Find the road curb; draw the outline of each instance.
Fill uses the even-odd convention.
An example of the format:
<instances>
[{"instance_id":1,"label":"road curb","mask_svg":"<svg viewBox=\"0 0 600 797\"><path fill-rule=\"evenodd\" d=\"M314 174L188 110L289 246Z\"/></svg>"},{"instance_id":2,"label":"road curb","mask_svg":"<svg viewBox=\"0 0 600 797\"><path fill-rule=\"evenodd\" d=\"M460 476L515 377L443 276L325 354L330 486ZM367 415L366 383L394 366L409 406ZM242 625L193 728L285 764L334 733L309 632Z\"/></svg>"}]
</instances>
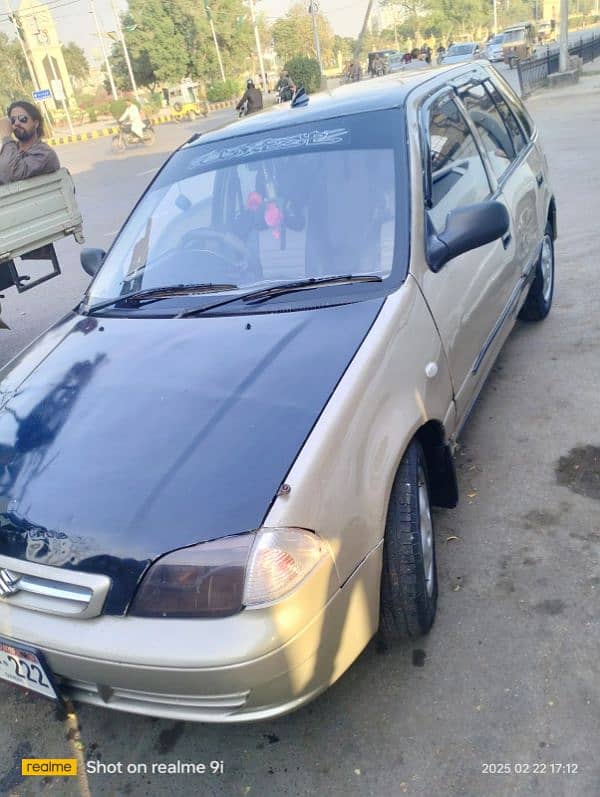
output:
<instances>
[{"instance_id":1,"label":"road curb","mask_svg":"<svg viewBox=\"0 0 600 797\"><path fill-rule=\"evenodd\" d=\"M118 134L119 130L119 126L111 126L93 131L70 135L56 136L46 139L46 143L51 146L75 143L93 140ZM170 113L168 114L152 117L152 125L157 125L180 121L189 118L189 113ZM208 104L208 112L219 110L235 106L236 100L229 101Z\"/></svg>"}]
</instances>

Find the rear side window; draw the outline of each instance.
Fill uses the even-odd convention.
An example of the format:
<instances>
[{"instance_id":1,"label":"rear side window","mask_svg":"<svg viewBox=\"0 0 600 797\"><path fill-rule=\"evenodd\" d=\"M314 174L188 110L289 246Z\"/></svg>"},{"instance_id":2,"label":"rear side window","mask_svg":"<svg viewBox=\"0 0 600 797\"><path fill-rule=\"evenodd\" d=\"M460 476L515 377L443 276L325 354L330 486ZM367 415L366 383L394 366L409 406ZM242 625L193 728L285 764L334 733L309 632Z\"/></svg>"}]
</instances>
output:
<instances>
[{"instance_id":1,"label":"rear side window","mask_svg":"<svg viewBox=\"0 0 600 797\"><path fill-rule=\"evenodd\" d=\"M512 139L502 117L489 94L482 85L478 84L469 88L461 94L461 98L468 112L471 119L476 127L493 170L499 179L508 168L517 155Z\"/></svg>"},{"instance_id":2,"label":"rear side window","mask_svg":"<svg viewBox=\"0 0 600 797\"><path fill-rule=\"evenodd\" d=\"M516 154L526 147L527 141L515 117L501 94L491 82L486 81L484 85L492 97L495 104L510 134Z\"/></svg>"},{"instance_id":3,"label":"rear side window","mask_svg":"<svg viewBox=\"0 0 600 797\"><path fill-rule=\"evenodd\" d=\"M445 228L447 214L455 208L482 201L490 194L490 187L479 150L466 122L454 100L447 96L434 101L429 111L428 126L429 170L429 190L430 206L429 217L436 231L440 232Z\"/></svg>"},{"instance_id":4,"label":"rear side window","mask_svg":"<svg viewBox=\"0 0 600 797\"><path fill-rule=\"evenodd\" d=\"M510 86L497 72L494 78L497 89L512 111L518 120L525 134L527 140L531 138L533 133L533 123L522 103Z\"/></svg>"}]
</instances>

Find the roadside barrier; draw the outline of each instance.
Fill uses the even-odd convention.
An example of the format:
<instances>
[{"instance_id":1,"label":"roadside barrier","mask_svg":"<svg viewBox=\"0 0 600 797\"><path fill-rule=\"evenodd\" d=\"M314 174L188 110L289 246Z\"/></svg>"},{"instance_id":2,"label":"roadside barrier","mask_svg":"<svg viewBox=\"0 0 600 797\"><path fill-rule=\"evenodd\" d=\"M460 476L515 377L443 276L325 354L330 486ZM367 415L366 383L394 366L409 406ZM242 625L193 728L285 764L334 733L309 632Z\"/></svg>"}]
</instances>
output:
<instances>
[{"instance_id":1,"label":"roadside barrier","mask_svg":"<svg viewBox=\"0 0 600 797\"><path fill-rule=\"evenodd\" d=\"M66 135L54 135L53 137L46 139L46 143L53 146L93 140L118 134L119 130L119 126L110 126L92 131ZM181 122L182 120L195 118L188 113L172 113L158 115L151 118L152 124L157 125L175 122ZM221 102L208 104L207 108L208 112L235 106L236 100ZM203 114L201 112L194 117L197 118Z\"/></svg>"},{"instance_id":2,"label":"roadside barrier","mask_svg":"<svg viewBox=\"0 0 600 797\"><path fill-rule=\"evenodd\" d=\"M546 84L550 75L559 73L559 50L558 46L551 47L547 44L545 54L538 56L534 56L521 60L517 60L517 68L522 97L527 97L535 89ZM583 64L596 59L600 54L600 37L595 34L590 38L584 40L581 36L579 43L569 45L569 56L577 56Z\"/></svg>"}]
</instances>

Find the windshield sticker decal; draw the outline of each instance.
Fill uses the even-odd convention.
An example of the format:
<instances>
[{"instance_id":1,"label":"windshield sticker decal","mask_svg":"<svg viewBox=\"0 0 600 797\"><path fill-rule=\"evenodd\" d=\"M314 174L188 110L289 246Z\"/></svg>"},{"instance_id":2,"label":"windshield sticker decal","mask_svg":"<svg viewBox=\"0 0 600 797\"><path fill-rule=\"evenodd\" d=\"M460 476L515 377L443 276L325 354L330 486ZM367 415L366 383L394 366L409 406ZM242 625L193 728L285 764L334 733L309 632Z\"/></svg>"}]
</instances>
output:
<instances>
[{"instance_id":1,"label":"windshield sticker decal","mask_svg":"<svg viewBox=\"0 0 600 797\"><path fill-rule=\"evenodd\" d=\"M268 138L248 144L242 144L238 146L210 151L191 160L188 170L220 161L237 159L257 154L274 152L302 147L329 145L342 143L349 134L349 130L342 128L330 130L314 130L309 132L277 138Z\"/></svg>"}]
</instances>

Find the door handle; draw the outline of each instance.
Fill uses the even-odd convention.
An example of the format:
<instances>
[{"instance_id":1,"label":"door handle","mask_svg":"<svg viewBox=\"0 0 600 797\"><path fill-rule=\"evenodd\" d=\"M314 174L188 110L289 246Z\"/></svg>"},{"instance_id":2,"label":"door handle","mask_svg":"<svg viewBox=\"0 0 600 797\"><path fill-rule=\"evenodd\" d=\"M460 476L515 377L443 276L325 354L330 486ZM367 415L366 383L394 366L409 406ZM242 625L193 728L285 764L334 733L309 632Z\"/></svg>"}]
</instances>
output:
<instances>
[{"instance_id":1,"label":"door handle","mask_svg":"<svg viewBox=\"0 0 600 797\"><path fill-rule=\"evenodd\" d=\"M536 176L536 180L538 187L541 187L544 181L544 175L542 171L540 171Z\"/></svg>"},{"instance_id":2,"label":"door handle","mask_svg":"<svg viewBox=\"0 0 600 797\"><path fill-rule=\"evenodd\" d=\"M502 244L505 250L507 249L512 239L512 234L508 231L502 238Z\"/></svg>"}]
</instances>

